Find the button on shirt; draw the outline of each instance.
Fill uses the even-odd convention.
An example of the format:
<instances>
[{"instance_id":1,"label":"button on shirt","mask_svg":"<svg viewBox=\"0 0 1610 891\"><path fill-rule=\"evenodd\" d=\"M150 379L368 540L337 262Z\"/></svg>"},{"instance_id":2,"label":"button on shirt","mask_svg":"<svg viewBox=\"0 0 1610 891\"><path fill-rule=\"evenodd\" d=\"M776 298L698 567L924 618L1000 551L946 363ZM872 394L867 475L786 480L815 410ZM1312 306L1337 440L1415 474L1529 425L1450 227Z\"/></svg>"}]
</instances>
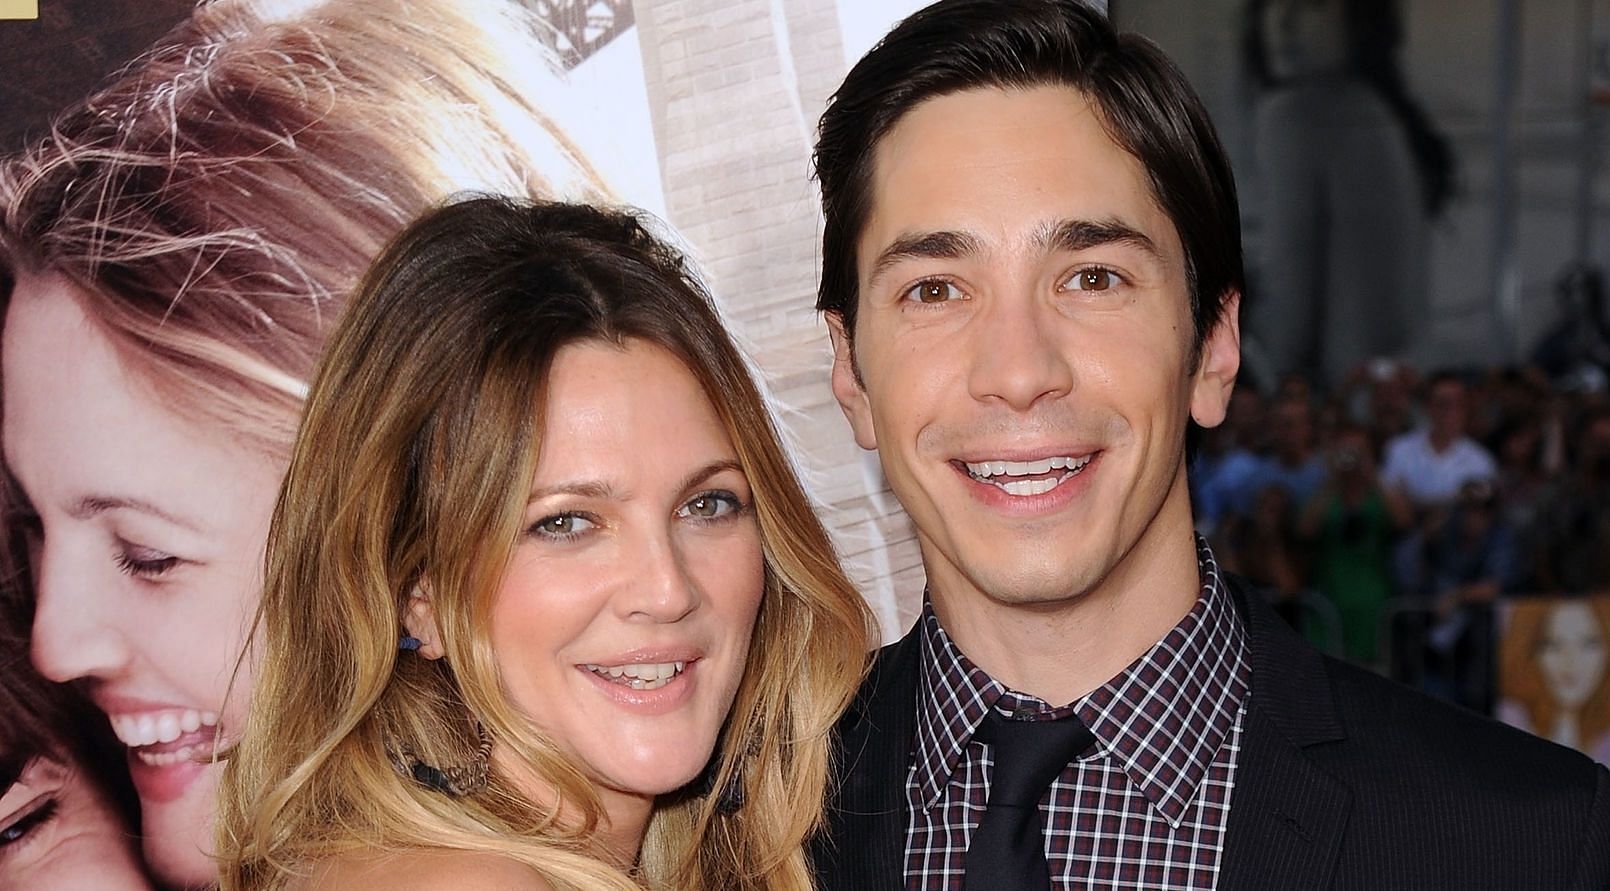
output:
<instances>
[{"instance_id":1,"label":"button on shirt","mask_svg":"<svg viewBox=\"0 0 1610 891\"><path fill-rule=\"evenodd\" d=\"M1130 888L1159 891L1214 888L1218 874L1249 687L1244 627L1223 585L1210 548L1197 541L1202 586L1195 606L1161 641L1106 684L1076 702L1059 708L1005 687L967 660L946 633L928 604L923 611L921 678L913 760L906 784L910 815L905 856L906 888L916 891L962 888L964 853L986 805L991 763L990 747L971 738L990 708L1030 719L1058 718L1072 712L1092 730L1097 743L1064 768L1041 802L1048 862L1055 889Z\"/></svg>"}]
</instances>

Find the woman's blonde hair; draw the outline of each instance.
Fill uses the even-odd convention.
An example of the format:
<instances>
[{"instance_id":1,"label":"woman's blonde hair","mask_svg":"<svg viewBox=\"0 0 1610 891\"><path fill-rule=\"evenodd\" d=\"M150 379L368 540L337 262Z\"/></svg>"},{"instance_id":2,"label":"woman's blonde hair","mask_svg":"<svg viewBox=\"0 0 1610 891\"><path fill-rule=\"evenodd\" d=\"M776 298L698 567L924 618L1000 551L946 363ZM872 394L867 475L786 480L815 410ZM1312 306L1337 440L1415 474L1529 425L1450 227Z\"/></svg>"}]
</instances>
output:
<instances>
[{"instance_id":1,"label":"woman's blonde hair","mask_svg":"<svg viewBox=\"0 0 1610 891\"><path fill-rule=\"evenodd\" d=\"M218 0L204 6L106 86L58 117L40 143L0 164L0 293L24 276L57 274L78 285L88 315L111 337L128 369L157 391L177 414L222 427L276 459L288 452L312 369L345 298L376 253L405 223L448 194L471 188L542 197L588 197L598 194L597 177L539 104L558 82L534 20L509 0L331 0L325 3Z\"/></svg>"},{"instance_id":2,"label":"woman's blonde hair","mask_svg":"<svg viewBox=\"0 0 1610 891\"><path fill-rule=\"evenodd\" d=\"M1553 612L1567 601L1556 598L1517 599L1510 607L1499 650L1499 696L1521 706L1533 732L1546 736L1552 731L1561 709L1539 664L1539 657ZM1580 739L1591 741L1610 733L1610 673L1606 672L1584 706L1579 719ZM1602 641L1610 647L1610 594L1583 598L1580 602L1590 611Z\"/></svg>"},{"instance_id":3,"label":"woman's blonde hair","mask_svg":"<svg viewBox=\"0 0 1610 891\"><path fill-rule=\"evenodd\" d=\"M830 759L830 729L860 681L871 625L869 613L836 562L829 540L795 477L759 391L707 295L679 256L628 214L586 206L479 197L448 204L411 225L377 262L354 299L316 378L270 534L257 691L248 727L224 777L220 824L225 889L277 888L291 872L341 853L441 848L493 852L530 864L557 885L579 888L760 889L811 888L802 845L820 818ZM653 343L679 357L699 382L724 426L752 488L764 554L764 592L745 671L716 756L710 792L666 796L651 819L636 881L601 862L590 839L601 811L588 781L503 695L488 630L491 601L520 531L538 455L547 373L561 346L586 341ZM530 801L495 770L486 788L456 798L420 785L393 765L400 743L429 765L462 762L476 746L477 723L552 786L577 819L560 819L560 805ZM414 587L427 579L446 657L438 662L397 654L402 615Z\"/></svg>"}]
</instances>

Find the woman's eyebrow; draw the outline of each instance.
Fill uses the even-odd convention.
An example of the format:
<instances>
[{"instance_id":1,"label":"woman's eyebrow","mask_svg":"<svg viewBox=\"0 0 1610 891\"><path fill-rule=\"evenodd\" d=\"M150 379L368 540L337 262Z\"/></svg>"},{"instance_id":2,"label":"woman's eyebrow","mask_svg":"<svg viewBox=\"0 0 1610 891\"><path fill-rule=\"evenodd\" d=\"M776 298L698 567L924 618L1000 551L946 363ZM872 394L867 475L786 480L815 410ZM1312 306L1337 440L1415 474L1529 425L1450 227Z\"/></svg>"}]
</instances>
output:
<instances>
[{"instance_id":1,"label":"woman's eyebrow","mask_svg":"<svg viewBox=\"0 0 1610 891\"><path fill-rule=\"evenodd\" d=\"M728 471L735 471L742 472L742 466L736 460L728 459L723 459L711 462L695 470L685 477L679 490L684 491L692 489L717 474Z\"/></svg>"},{"instance_id":2,"label":"woman's eyebrow","mask_svg":"<svg viewBox=\"0 0 1610 891\"><path fill-rule=\"evenodd\" d=\"M111 495L87 495L75 501L69 513L74 519L83 520L105 512L116 510L128 510L153 516L173 525L193 531L200 531L200 527L195 523L156 506L150 502L134 497Z\"/></svg>"},{"instance_id":3,"label":"woman's eyebrow","mask_svg":"<svg viewBox=\"0 0 1610 891\"><path fill-rule=\"evenodd\" d=\"M527 504L531 504L551 496L564 494L601 500L615 500L618 496L616 489L607 482L595 480L577 480L559 483L534 489L529 496Z\"/></svg>"}]
</instances>

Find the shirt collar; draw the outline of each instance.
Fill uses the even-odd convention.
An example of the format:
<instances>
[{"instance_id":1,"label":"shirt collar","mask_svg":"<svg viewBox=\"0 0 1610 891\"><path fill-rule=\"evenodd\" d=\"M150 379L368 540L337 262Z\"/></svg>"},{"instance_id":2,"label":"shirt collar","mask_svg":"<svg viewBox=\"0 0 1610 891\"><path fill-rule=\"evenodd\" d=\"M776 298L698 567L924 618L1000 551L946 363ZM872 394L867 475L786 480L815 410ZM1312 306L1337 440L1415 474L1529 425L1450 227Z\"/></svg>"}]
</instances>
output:
<instances>
[{"instance_id":1,"label":"shirt collar","mask_svg":"<svg viewBox=\"0 0 1610 891\"><path fill-rule=\"evenodd\" d=\"M1162 639L1107 683L1076 702L1060 708L1005 687L967 659L945 631L927 601L920 617L922 654L911 805L925 810L936 804L988 710L1004 699L1013 709L1028 709L1055 718L1072 711L1093 731L1098 743L1080 759L1110 758L1169 823L1177 826L1200 788L1210 766L1233 727L1249 687L1249 666L1245 657L1245 630L1222 580L1210 547L1199 537L1197 549L1201 586L1195 606Z\"/></svg>"}]
</instances>

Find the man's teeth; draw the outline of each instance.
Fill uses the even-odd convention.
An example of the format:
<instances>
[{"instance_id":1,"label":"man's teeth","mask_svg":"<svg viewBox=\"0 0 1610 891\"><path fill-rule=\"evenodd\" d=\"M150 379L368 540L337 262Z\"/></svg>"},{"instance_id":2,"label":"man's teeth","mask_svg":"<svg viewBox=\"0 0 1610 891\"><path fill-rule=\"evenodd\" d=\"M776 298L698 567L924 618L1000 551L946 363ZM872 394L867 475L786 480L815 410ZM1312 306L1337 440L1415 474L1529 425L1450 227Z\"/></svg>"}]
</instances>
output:
<instances>
[{"instance_id":1,"label":"man's teeth","mask_svg":"<svg viewBox=\"0 0 1610 891\"><path fill-rule=\"evenodd\" d=\"M965 466L972 477L981 481L988 482L1014 496L1031 496L1048 492L1078 473L1090 462L1091 456L1087 455L1083 457L1059 456L1025 462L1005 461L966 462ZM1059 470L1066 471L1058 476L1035 479L1012 479L1016 477L1033 477L1052 473Z\"/></svg>"},{"instance_id":2,"label":"man's teeth","mask_svg":"<svg viewBox=\"0 0 1610 891\"><path fill-rule=\"evenodd\" d=\"M125 746L134 748L172 742L185 734L194 732L204 727L215 727L219 721L216 713L189 709L156 713L129 714L114 716L109 719L114 733Z\"/></svg>"},{"instance_id":3,"label":"man's teeth","mask_svg":"<svg viewBox=\"0 0 1610 891\"><path fill-rule=\"evenodd\" d=\"M613 666L594 664L584 665L588 670L611 681L625 685L634 689L651 690L663 687L684 671L687 663L682 661L663 663L637 663Z\"/></svg>"}]
</instances>

